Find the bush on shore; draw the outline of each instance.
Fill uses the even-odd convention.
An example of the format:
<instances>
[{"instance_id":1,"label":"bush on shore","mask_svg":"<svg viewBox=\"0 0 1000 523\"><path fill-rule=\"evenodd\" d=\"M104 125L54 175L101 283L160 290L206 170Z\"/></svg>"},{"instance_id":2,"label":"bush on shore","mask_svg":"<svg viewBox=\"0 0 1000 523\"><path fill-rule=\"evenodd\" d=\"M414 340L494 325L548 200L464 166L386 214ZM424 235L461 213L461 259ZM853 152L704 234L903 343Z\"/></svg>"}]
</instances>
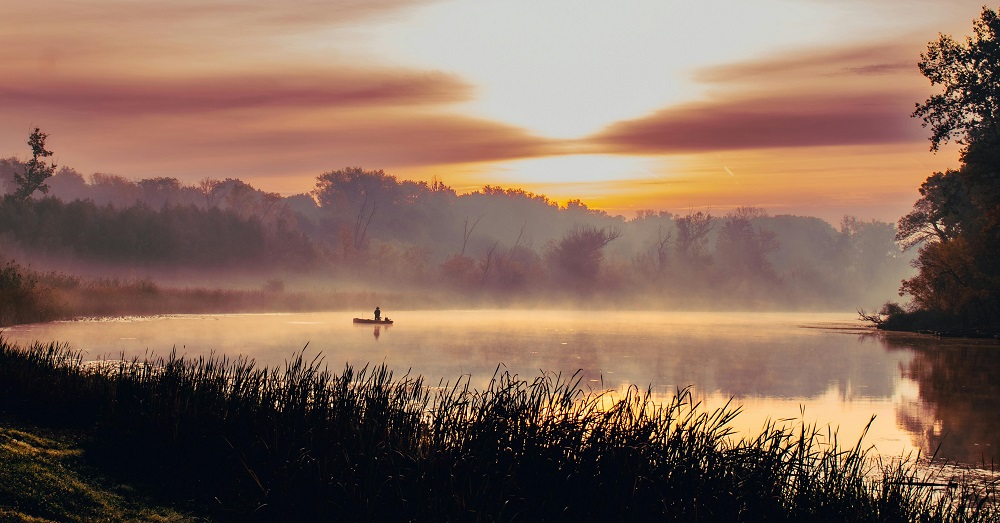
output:
<instances>
[{"instance_id":1,"label":"bush on shore","mask_svg":"<svg viewBox=\"0 0 1000 523\"><path fill-rule=\"evenodd\" d=\"M38 285L38 275L11 260L0 268L0 326L45 321L53 318L56 313L49 293L42 287Z\"/></svg>"},{"instance_id":2,"label":"bush on shore","mask_svg":"<svg viewBox=\"0 0 1000 523\"><path fill-rule=\"evenodd\" d=\"M973 326L962 316L943 311L919 308L913 308L907 309L893 302L886 302L877 313L868 313L863 310L859 310L859 319L870 323L879 330L909 332L913 332L946 336L978 338L992 338L1000 334L1000 327L991 327L983 325Z\"/></svg>"}]
</instances>

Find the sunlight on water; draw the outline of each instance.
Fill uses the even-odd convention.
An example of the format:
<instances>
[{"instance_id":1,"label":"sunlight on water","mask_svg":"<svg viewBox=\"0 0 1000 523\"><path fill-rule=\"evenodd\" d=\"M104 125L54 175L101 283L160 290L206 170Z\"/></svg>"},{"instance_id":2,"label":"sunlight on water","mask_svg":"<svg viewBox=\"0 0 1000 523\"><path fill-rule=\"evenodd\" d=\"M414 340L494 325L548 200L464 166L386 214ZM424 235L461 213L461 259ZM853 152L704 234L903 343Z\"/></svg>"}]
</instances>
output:
<instances>
[{"instance_id":1,"label":"sunlight on water","mask_svg":"<svg viewBox=\"0 0 1000 523\"><path fill-rule=\"evenodd\" d=\"M850 313L734 313L457 310L453 311L388 311L395 325L353 325L350 313L188 315L114 321L79 321L20 326L3 331L11 342L65 341L94 359L168 354L173 348L181 355L245 355L266 366L279 366L300 350L311 358L318 355L336 372L348 363L357 366L384 363L398 374L422 374L431 385L468 376L473 387L484 387L498 367L529 380L543 372L560 373L565 379L580 370L581 385L599 390L649 389L659 401L667 400L680 388L691 387L694 397L708 408L723 406L731 397L743 411L733 424L738 433L756 435L769 419L797 427L803 422L838 431L841 444L854 444L873 415L876 419L865 441L890 457L917 450L929 456L940 445L944 458L970 463L995 460L998 443L995 405L976 403L969 398L996 397L981 391L997 386L987 377L1000 368L997 351L962 345L927 351L928 338L889 337L871 332ZM969 374L960 384L946 376Z\"/></svg>"}]
</instances>

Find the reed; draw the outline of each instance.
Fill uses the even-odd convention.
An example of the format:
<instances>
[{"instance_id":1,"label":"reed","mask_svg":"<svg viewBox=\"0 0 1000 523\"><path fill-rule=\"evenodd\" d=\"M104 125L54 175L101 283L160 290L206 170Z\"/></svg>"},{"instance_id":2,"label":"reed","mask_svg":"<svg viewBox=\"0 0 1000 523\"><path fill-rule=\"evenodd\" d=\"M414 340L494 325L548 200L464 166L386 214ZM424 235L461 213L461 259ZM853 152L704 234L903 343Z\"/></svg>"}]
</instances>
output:
<instances>
[{"instance_id":1,"label":"reed","mask_svg":"<svg viewBox=\"0 0 1000 523\"><path fill-rule=\"evenodd\" d=\"M632 388L616 394L582 389L579 377L545 374L528 381L499 368L484 390L471 389L468 378L429 387L420 376L396 376L384 366L346 367L339 373L331 372L320 358L307 360L301 350L281 368L260 368L250 359L215 356L186 359L177 356L87 363L65 345L37 343L21 349L0 338L0 413L38 423L94 427L87 454L101 467L155 488L175 499L194 499L217 520L415 520L488 521L596 519L619 521L996 521L996 482L944 481L923 476L914 459L883 463L860 443L841 449L835 434L804 425L791 428L769 423L757 437L735 439L729 427L739 408L704 409L683 389L666 403L653 402L651 391Z\"/></svg>"},{"instance_id":2,"label":"reed","mask_svg":"<svg viewBox=\"0 0 1000 523\"><path fill-rule=\"evenodd\" d=\"M11 260L0 266L0 326L23 323L46 321L56 314L50 292L38 283L38 275L34 272Z\"/></svg>"}]
</instances>

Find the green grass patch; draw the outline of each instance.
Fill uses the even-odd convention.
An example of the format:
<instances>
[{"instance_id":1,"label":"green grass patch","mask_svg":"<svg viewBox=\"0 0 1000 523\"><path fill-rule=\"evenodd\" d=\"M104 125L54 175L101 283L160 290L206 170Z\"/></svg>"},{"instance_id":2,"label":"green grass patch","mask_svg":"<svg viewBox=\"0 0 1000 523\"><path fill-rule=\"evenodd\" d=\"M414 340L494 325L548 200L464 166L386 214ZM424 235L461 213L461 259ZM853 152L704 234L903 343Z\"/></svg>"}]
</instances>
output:
<instances>
[{"instance_id":1,"label":"green grass patch","mask_svg":"<svg viewBox=\"0 0 1000 523\"><path fill-rule=\"evenodd\" d=\"M83 461L83 450L72 435L21 425L0 426L0 521L47 522L183 522L196 520L173 509L157 506L128 486L110 482Z\"/></svg>"}]
</instances>

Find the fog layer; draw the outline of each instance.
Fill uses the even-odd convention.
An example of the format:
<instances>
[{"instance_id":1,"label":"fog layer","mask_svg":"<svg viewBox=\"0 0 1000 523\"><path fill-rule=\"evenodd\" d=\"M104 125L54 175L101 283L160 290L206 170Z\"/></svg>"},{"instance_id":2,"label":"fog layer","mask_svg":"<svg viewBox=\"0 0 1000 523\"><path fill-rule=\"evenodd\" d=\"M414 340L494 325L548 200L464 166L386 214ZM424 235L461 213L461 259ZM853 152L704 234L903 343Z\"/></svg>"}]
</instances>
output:
<instances>
[{"instance_id":1,"label":"fog layer","mask_svg":"<svg viewBox=\"0 0 1000 523\"><path fill-rule=\"evenodd\" d=\"M544 197L521 190L489 186L463 196L444 184L404 181L382 171L351 167L321 174L312 193L286 197L258 190L238 179L206 180L190 187L171 177L135 181L99 172L87 177L65 167L49 180L50 193L20 202L5 200L0 204L0 253L40 270L57 270L86 276L143 278L174 285L260 288L315 291L364 290L380 294L410 294L409 306L481 305L715 309L848 309L872 307L895 296L900 280L912 274L908 257L896 246L894 224L845 217L837 227L815 217L769 215L764 209L743 207L720 216L705 211L638 212L634 218L612 216L574 200L561 207ZM16 158L0 160L0 189L13 191L13 174L23 166Z\"/></svg>"}]
</instances>

